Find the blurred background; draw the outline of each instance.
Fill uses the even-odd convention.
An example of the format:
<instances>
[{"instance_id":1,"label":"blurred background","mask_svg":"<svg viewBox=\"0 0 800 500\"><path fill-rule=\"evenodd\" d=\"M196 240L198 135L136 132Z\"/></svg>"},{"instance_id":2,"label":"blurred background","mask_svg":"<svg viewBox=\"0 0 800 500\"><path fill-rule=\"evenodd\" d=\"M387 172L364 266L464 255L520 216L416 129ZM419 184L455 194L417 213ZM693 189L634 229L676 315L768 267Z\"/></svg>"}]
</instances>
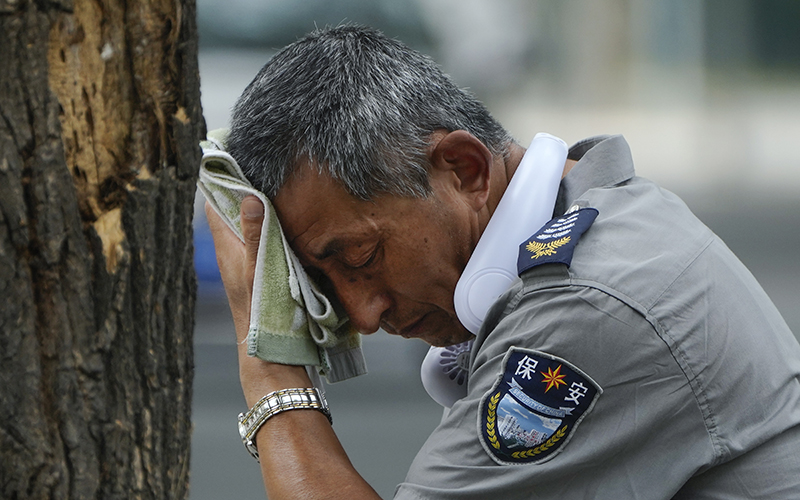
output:
<instances>
[{"instance_id":1,"label":"blurred background","mask_svg":"<svg viewBox=\"0 0 800 500\"><path fill-rule=\"evenodd\" d=\"M276 50L315 28L347 22L371 25L432 56L455 81L477 95L523 146L538 132L547 131L571 143L595 134L622 133L632 148L638 174L656 181L683 197L696 214L726 241L762 283L797 336L800 331L800 110L800 2L793 0L233 0L198 0L202 102L209 130L227 126L231 106L247 84ZM384 498L390 498L417 451L442 414L439 406L427 397L419 380L419 367L427 346L379 333L363 339L370 372L367 376L326 387L335 428L356 467ZM215 265L213 250L198 197L196 216L196 260L200 284L196 333L196 366L191 499L264 498L258 467L242 447L234 424L237 413L245 409L238 382L233 328Z\"/></svg>"}]
</instances>

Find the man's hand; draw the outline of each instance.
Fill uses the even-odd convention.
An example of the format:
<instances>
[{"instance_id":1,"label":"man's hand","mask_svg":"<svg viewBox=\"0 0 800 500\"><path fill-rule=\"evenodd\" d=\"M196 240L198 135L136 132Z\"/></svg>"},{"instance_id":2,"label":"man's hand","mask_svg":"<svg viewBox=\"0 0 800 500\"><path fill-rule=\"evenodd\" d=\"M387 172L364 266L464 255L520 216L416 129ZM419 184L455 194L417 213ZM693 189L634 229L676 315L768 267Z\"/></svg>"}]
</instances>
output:
<instances>
[{"instance_id":1,"label":"man's hand","mask_svg":"<svg viewBox=\"0 0 800 500\"><path fill-rule=\"evenodd\" d=\"M265 485L270 499L318 498L323 499L379 498L374 491L353 468L326 418L322 413L311 410L293 410L277 415L264 424L256 435L256 444L259 452ZM249 196L242 201L241 224L244 244L206 202L206 215L215 245L217 260L233 317L239 350L240 379L247 404L251 407L262 397L270 392L281 389L312 386L304 367L270 363L247 355L244 341L248 333L253 284L262 224L265 214L263 205L255 196Z\"/></svg>"},{"instance_id":2,"label":"man's hand","mask_svg":"<svg viewBox=\"0 0 800 500\"><path fill-rule=\"evenodd\" d=\"M244 244L229 228L207 201L205 205L206 216L214 242L218 265L233 317L238 343L244 342L249 326L250 308L257 255L264 214L264 206L255 196L247 196L241 204L241 226L244 238Z\"/></svg>"},{"instance_id":3,"label":"man's hand","mask_svg":"<svg viewBox=\"0 0 800 500\"><path fill-rule=\"evenodd\" d=\"M253 285L262 225L265 214L264 206L256 196L248 196L241 203L241 226L244 243L235 235L207 202L205 207L208 222L214 241L218 264L235 326L239 355L240 379L247 404L251 406L267 393L275 390L296 387L311 387L311 383L307 376L303 367L283 365L268 362L246 355L247 347L244 343L249 329Z\"/></svg>"}]
</instances>

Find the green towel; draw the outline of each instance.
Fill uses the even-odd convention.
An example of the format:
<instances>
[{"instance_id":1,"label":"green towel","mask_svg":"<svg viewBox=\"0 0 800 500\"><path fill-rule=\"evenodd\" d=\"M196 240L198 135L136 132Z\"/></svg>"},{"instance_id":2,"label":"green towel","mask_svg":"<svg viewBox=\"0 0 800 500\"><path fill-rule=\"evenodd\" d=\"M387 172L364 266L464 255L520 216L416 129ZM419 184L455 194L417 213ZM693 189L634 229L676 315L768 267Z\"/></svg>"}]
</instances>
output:
<instances>
[{"instance_id":1,"label":"green towel","mask_svg":"<svg viewBox=\"0 0 800 500\"><path fill-rule=\"evenodd\" d=\"M245 177L237 163L224 149L227 129L219 129L208 133L208 140L201 142L203 153L198 182L199 187L210 204L239 238L243 240L240 222L240 202L248 195L256 195L266 207L257 259L251 307L250 327L246 338L248 355L272 362L295 365L315 366L332 383L366 373L366 366L361 348L360 335L351 325L338 302L325 296L309 277L286 241L272 204L264 194L255 189Z\"/></svg>"}]
</instances>

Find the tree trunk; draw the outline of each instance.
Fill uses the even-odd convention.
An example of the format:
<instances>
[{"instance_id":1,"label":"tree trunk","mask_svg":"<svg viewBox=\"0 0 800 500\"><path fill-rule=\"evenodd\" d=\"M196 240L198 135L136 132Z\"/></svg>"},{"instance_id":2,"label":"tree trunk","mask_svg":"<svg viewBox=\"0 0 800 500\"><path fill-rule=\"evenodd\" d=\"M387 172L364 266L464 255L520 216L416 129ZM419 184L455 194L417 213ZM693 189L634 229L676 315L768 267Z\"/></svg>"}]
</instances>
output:
<instances>
[{"instance_id":1,"label":"tree trunk","mask_svg":"<svg viewBox=\"0 0 800 500\"><path fill-rule=\"evenodd\" d=\"M192 342L195 290L191 221L199 154L198 142L205 132L200 108L194 0L0 0L0 301L0 497L5 499L42 498L186 498L188 490L191 423Z\"/></svg>"}]
</instances>

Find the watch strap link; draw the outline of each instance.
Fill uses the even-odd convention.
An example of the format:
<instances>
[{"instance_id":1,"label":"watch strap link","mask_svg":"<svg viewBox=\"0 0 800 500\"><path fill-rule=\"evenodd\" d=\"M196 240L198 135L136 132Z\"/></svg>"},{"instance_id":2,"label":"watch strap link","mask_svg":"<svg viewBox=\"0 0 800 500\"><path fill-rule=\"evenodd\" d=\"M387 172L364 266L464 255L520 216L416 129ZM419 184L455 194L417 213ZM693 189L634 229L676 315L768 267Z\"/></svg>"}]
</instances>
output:
<instances>
[{"instance_id":1,"label":"watch strap link","mask_svg":"<svg viewBox=\"0 0 800 500\"><path fill-rule=\"evenodd\" d=\"M259 457L254 438L257 431L268 419L284 411L298 409L313 409L322 412L332 424L332 418L323 394L317 387L311 388L298 388L284 389L272 392L262 398L246 413L239 413L238 422L239 433L245 446L252 456L259 462Z\"/></svg>"}]
</instances>

